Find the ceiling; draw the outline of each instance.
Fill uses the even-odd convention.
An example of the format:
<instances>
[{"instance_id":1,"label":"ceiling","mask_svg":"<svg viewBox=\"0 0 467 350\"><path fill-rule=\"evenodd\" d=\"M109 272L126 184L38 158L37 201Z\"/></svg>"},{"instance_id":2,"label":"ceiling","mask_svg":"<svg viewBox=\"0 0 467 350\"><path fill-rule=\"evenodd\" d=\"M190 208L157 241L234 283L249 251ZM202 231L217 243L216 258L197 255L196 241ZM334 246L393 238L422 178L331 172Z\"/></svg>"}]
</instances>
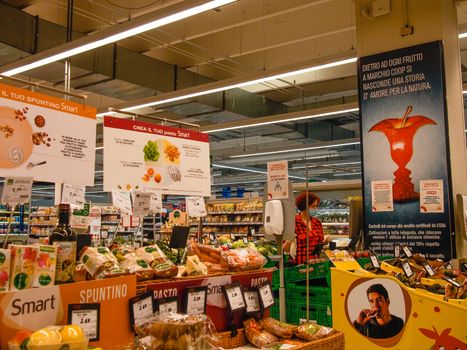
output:
<instances>
[{"instance_id":1,"label":"ceiling","mask_svg":"<svg viewBox=\"0 0 467 350\"><path fill-rule=\"evenodd\" d=\"M122 106L129 101L139 100L157 95L162 97L171 92L291 67L302 67L356 56L356 35L354 2L349 0L239 0L231 4L167 25L72 58L71 83L74 92L87 94L87 103L105 112L108 106ZM306 177L319 181L359 179L361 175L358 110L324 117L210 133L210 143L213 166L213 192L219 192L223 186L244 186L248 190L261 192L267 161L289 159L289 173L302 183ZM228 122L246 123L261 117L345 106L355 107L357 99L356 62L244 87L133 111L143 114L200 124L203 128ZM63 44L66 40L67 11L69 0L2 0L0 4L0 67L36 52ZM115 25L184 1L178 0L74 0L72 16L73 39L93 34ZM62 89L64 82L64 63L54 63L24 73L18 77ZM96 150L96 186L88 189L89 200L107 202L107 195L102 192L102 150ZM35 189L36 199L52 198L54 185L37 184ZM459 29L467 28L467 3L458 2ZM462 63L467 65L467 38L460 41ZM98 125L98 145L102 144L102 127ZM308 150L291 152L283 151L298 148Z\"/></svg>"}]
</instances>

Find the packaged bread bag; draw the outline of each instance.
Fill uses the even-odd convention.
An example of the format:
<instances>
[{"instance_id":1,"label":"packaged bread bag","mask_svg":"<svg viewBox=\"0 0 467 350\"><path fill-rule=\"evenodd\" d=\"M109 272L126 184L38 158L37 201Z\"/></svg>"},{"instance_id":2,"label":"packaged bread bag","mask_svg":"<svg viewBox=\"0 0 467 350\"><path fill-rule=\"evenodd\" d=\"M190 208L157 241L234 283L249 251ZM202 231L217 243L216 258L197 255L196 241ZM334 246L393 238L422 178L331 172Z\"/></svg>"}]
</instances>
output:
<instances>
[{"instance_id":1,"label":"packaged bread bag","mask_svg":"<svg viewBox=\"0 0 467 350\"><path fill-rule=\"evenodd\" d=\"M0 249L0 292L5 292L9 290L10 277L11 255L11 251L8 249Z\"/></svg>"},{"instance_id":2,"label":"packaged bread bag","mask_svg":"<svg viewBox=\"0 0 467 350\"><path fill-rule=\"evenodd\" d=\"M85 247L81 252L80 263L83 264L87 272L91 275L93 279L101 279L110 277L114 277L122 275L127 274L126 270L120 267L117 260L107 247Z\"/></svg>"}]
</instances>

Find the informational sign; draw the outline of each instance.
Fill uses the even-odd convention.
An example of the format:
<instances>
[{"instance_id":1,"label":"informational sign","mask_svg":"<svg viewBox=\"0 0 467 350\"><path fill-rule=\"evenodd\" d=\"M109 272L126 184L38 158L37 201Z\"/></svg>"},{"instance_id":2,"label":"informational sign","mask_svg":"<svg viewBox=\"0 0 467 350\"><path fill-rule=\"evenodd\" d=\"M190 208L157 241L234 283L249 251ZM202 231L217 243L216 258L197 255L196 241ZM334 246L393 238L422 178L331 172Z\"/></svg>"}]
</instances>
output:
<instances>
[{"instance_id":1,"label":"informational sign","mask_svg":"<svg viewBox=\"0 0 467 350\"><path fill-rule=\"evenodd\" d=\"M380 266L377 256L374 253L370 253L369 255L370 261L374 269L375 268L377 269L381 267Z\"/></svg>"},{"instance_id":2,"label":"informational sign","mask_svg":"<svg viewBox=\"0 0 467 350\"><path fill-rule=\"evenodd\" d=\"M175 298L169 298L157 300L157 304L156 308L161 316L162 315L169 313L178 313L178 300L175 296Z\"/></svg>"},{"instance_id":3,"label":"informational sign","mask_svg":"<svg viewBox=\"0 0 467 350\"><path fill-rule=\"evenodd\" d=\"M411 258L413 255L411 249L406 245L401 245L401 247L402 251L407 258Z\"/></svg>"},{"instance_id":4,"label":"informational sign","mask_svg":"<svg viewBox=\"0 0 467 350\"><path fill-rule=\"evenodd\" d=\"M274 297L272 293L271 285L269 283L265 283L263 284L258 286L258 291L261 308L264 310L274 305Z\"/></svg>"},{"instance_id":5,"label":"informational sign","mask_svg":"<svg viewBox=\"0 0 467 350\"><path fill-rule=\"evenodd\" d=\"M435 271L433 269L428 263L424 263L423 266L426 271L427 272L429 276L433 276L435 275Z\"/></svg>"},{"instance_id":6,"label":"informational sign","mask_svg":"<svg viewBox=\"0 0 467 350\"><path fill-rule=\"evenodd\" d=\"M61 183L65 181L78 185L83 185L93 186L94 180L96 125L96 110L92 107L6 85L0 83L0 176L6 177L19 176L31 176L37 181Z\"/></svg>"},{"instance_id":7,"label":"informational sign","mask_svg":"<svg viewBox=\"0 0 467 350\"><path fill-rule=\"evenodd\" d=\"M405 274L407 278L411 278L414 274L414 273L408 261L407 260L403 260L405 261L402 261L402 267Z\"/></svg>"},{"instance_id":8,"label":"informational sign","mask_svg":"<svg viewBox=\"0 0 467 350\"><path fill-rule=\"evenodd\" d=\"M420 180L420 212L425 213L444 213L444 199L443 180Z\"/></svg>"},{"instance_id":9,"label":"informational sign","mask_svg":"<svg viewBox=\"0 0 467 350\"><path fill-rule=\"evenodd\" d=\"M163 206L162 201L162 193L152 192L152 194L150 202L150 213L153 214L161 213L162 211Z\"/></svg>"},{"instance_id":10,"label":"informational sign","mask_svg":"<svg viewBox=\"0 0 467 350\"><path fill-rule=\"evenodd\" d=\"M154 194L150 192L146 192L136 191L133 194L133 216L141 218L148 215L150 211L151 207L151 198L152 198Z\"/></svg>"},{"instance_id":11,"label":"informational sign","mask_svg":"<svg viewBox=\"0 0 467 350\"><path fill-rule=\"evenodd\" d=\"M187 214L191 217L203 217L207 215L204 197L200 196L201 197L186 197L186 208Z\"/></svg>"},{"instance_id":12,"label":"informational sign","mask_svg":"<svg viewBox=\"0 0 467 350\"><path fill-rule=\"evenodd\" d=\"M246 290L245 292L244 290L244 295L246 306L246 313L250 314L253 313L260 312L261 310L259 299L258 291L254 290Z\"/></svg>"},{"instance_id":13,"label":"informational sign","mask_svg":"<svg viewBox=\"0 0 467 350\"><path fill-rule=\"evenodd\" d=\"M104 190L109 191L113 188L134 189L139 187L157 190L163 194L209 196L211 195L211 184L209 154L209 142L207 134L195 131L111 117L104 117Z\"/></svg>"},{"instance_id":14,"label":"informational sign","mask_svg":"<svg viewBox=\"0 0 467 350\"><path fill-rule=\"evenodd\" d=\"M120 209L121 214L131 215L132 213L132 208L131 197L130 192L113 189L112 192L112 205L117 208Z\"/></svg>"},{"instance_id":15,"label":"informational sign","mask_svg":"<svg viewBox=\"0 0 467 350\"><path fill-rule=\"evenodd\" d=\"M89 217L90 218L89 223L90 229L90 233L93 237L95 239L99 237L101 230L101 221L102 223L101 216L101 208L99 207L93 206L95 207L91 207Z\"/></svg>"},{"instance_id":16,"label":"informational sign","mask_svg":"<svg viewBox=\"0 0 467 350\"><path fill-rule=\"evenodd\" d=\"M371 210L374 212L391 212L394 210L393 203L392 180L383 180L379 181L372 181L371 184L372 206Z\"/></svg>"},{"instance_id":17,"label":"informational sign","mask_svg":"<svg viewBox=\"0 0 467 350\"><path fill-rule=\"evenodd\" d=\"M132 326L137 326L143 324L148 321L149 318L153 316L155 309L155 305L153 296L153 292L147 292L133 298L129 300L130 310L130 322Z\"/></svg>"},{"instance_id":18,"label":"informational sign","mask_svg":"<svg viewBox=\"0 0 467 350\"><path fill-rule=\"evenodd\" d=\"M267 164L267 172L268 194L268 199L281 199L288 198L289 195L288 190L288 163L286 159L281 161L269 162Z\"/></svg>"},{"instance_id":19,"label":"informational sign","mask_svg":"<svg viewBox=\"0 0 467 350\"><path fill-rule=\"evenodd\" d=\"M198 315L199 314L204 314L206 311L207 287L202 286L200 287L193 287L187 288L186 293L186 304L185 302L186 308L186 314Z\"/></svg>"},{"instance_id":20,"label":"informational sign","mask_svg":"<svg viewBox=\"0 0 467 350\"><path fill-rule=\"evenodd\" d=\"M223 290L225 295L230 312L233 312L245 309L246 308L246 304L244 299L241 285L238 283L235 284L223 286Z\"/></svg>"},{"instance_id":21,"label":"informational sign","mask_svg":"<svg viewBox=\"0 0 467 350\"><path fill-rule=\"evenodd\" d=\"M85 187L69 185L71 184L63 184L62 192L61 203L65 203L69 204L73 208L83 208L85 201Z\"/></svg>"},{"instance_id":22,"label":"informational sign","mask_svg":"<svg viewBox=\"0 0 467 350\"><path fill-rule=\"evenodd\" d=\"M1 200L1 203L6 204L26 204L30 202L31 192L32 190L33 178L29 177L16 177L12 178L6 178L4 182Z\"/></svg>"},{"instance_id":23,"label":"informational sign","mask_svg":"<svg viewBox=\"0 0 467 350\"><path fill-rule=\"evenodd\" d=\"M442 41L437 41L360 58L358 63L359 95L364 185L365 245L380 255L392 254L394 244L406 244L410 247L416 247L418 253L423 253L430 259L440 258L446 260L452 259L451 236L453 224L451 215L452 197L450 192L449 159L447 155L447 148L445 90L445 79ZM380 181L390 181L392 188L392 201L388 192L372 185ZM391 210L383 208L389 206L391 200L393 206Z\"/></svg>"},{"instance_id":24,"label":"informational sign","mask_svg":"<svg viewBox=\"0 0 467 350\"><path fill-rule=\"evenodd\" d=\"M93 304L68 304L68 324L77 325L81 327L84 333L86 338L90 341L98 341L100 333L100 304L97 303Z\"/></svg>"}]
</instances>

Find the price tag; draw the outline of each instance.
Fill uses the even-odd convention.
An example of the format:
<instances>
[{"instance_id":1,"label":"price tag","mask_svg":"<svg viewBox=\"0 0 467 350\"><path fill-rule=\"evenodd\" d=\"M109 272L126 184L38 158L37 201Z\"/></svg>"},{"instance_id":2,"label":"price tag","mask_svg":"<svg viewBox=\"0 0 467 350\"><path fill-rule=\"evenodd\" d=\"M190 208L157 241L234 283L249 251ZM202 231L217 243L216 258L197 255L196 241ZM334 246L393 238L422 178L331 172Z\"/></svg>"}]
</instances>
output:
<instances>
[{"instance_id":1,"label":"price tag","mask_svg":"<svg viewBox=\"0 0 467 350\"><path fill-rule=\"evenodd\" d=\"M62 195L61 202L70 204L71 207L80 209L84 207L85 199L85 188L83 187L74 186L69 184L63 184Z\"/></svg>"},{"instance_id":2,"label":"price tag","mask_svg":"<svg viewBox=\"0 0 467 350\"><path fill-rule=\"evenodd\" d=\"M151 198L154 194L150 192L146 192L138 191L133 193L133 216L141 218L148 215L150 211L150 206Z\"/></svg>"},{"instance_id":3,"label":"price tag","mask_svg":"<svg viewBox=\"0 0 467 350\"><path fill-rule=\"evenodd\" d=\"M403 248L402 249L404 253L407 258L411 258L413 255L409 247L405 245L401 247Z\"/></svg>"},{"instance_id":4,"label":"price tag","mask_svg":"<svg viewBox=\"0 0 467 350\"><path fill-rule=\"evenodd\" d=\"M2 195L1 198L1 203L6 204L25 204L30 202L31 193L33 181L32 177L14 177L10 178L6 178L4 182Z\"/></svg>"},{"instance_id":5,"label":"price tag","mask_svg":"<svg viewBox=\"0 0 467 350\"><path fill-rule=\"evenodd\" d=\"M412 269L407 260L406 260L402 262L402 267L405 274L407 278L413 277L414 273Z\"/></svg>"},{"instance_id":6,"label":"price tag","mask_svg":"<svg viewBox=\"0 0 467 350\"><path fill-rule=\"evenodd\" d=\"M68 313L67 324L74 324L79 326L82 328L85 335L90 341L98 341L100 333L100 304L68 304Z\"/></svg>"},{"instance_id":7,"label":"price tag","mask_svg":"<svg viewBox=\"0 0 467 350\"><path fill-rule=\"evenodd\" d=\"M260 304L259 300L258 291L254 290L244 291L244 296L246 304L246 313L253 313L260 312Z\"/></svg>"},{"instance_id":8,"label":"price tag","mask_svg":"<svg viewBox=\"0 0 467 350\"><path fill-rule=\"evenodd\" d=\"M271 306L275 303L271 288L271 286L269 283L265 283L265 284L258 286L259 299L261 304L262 309L264 310Z\"/></svg>"},{"instance_id":9,"label":"price tag","mask_svg":"<svg viewBox=\"0 0 467 350\"><path fill-rule=\"evenodd\" d=\"M161 315L169 313L178 313L178 299L176 298L165 298L167 299L163 299L157 300L159 314Z\"/></svg>"},{"instance_id":10,"label":"price tag","mask_svg":"<svg viewBox=\"0 0 467 350\"><path fill-rule=\"evenodd\" d=\"M117 208L119 208L121 213L124 214L131 215L132 213L131 197L130 192L122 191L114 189L112 191L112 205Z\"/></svg>"},{"instance_id":11,"label":"price tag","mask_svg":"<svg viewBox=\"0 0 467 350\"><path fill-rule=\"evenodd\" d=\"M236 239L236 237L234 233L230 233L230 239L233 241L237 240Z\"/></svg>"},{"instance_id":12,"label":"price tag","mask_svg":"<svg viewBox=\"0 0 467 350\"><path fill-rule=\"evenodd\" d=\"M162 199L162 195L161 193L153 192L151 196L150 203L150 213L155 213L153 214L160 213L161 213L163 208Z\"/></svg>"},{"instance_id":13,"label":"price tag","mask_svg":"<svg viewBox=\"0 0 467 350\"><path fill-rule=\"evenodd\" d=\"M244 300L241 286L238 284L230 284L232 285L223 286L222 288L224 292L230 311L232 312L245 309L246 305Z\"/></svg>"},{"instance_id":14,"label":"price tag","mask_svg":"<svg viewBox=\"0 0 467 350\"><path fill-rule=\"evenodd\" d=\"M153 293L154 292L150 291L137 296L130 299L130 322L132 326L140 325L146 322L154 313L154 308L155 310L154 303Z\"/></svg>"},{"instance_id":15,"label":"price tag","mask_svg":"<svg viewBox=\"0 0 467 350\"><path fill-rule=\"evenodd\" d=\"M453 268L451 264L449 263L451 262L446 262L448 263L444 264L445 269L450 270L454 269Z\"/></svg>"},{"instance_id":16,"label":"price tag","mask_svg":"<svg viewBox=\"0 0 467 350\"><path fill-rule=\"evenodd\" d=\"M254 236L256 232L255 228L251 228L250 232L252 233L250 234Z\"/></svg>"},{"instance_id":17,"label":"price tag","mask_svg":"<svg viewBox=\"0 0 467 350\"><path fill-rule=\"evenodd\" d=\"M380 265L376 255L374 253L370 253L369 256L371 262L373 267L377 269L380 268Z\"/></svg>"},{"instance_id":18,"label":"price tag","mask_svg":"<svg viewBox=\"0 0 467 350\"><path fill-rule=\"evenodd\" d=\"M203 217L207 215L204 199L204 197L186 197L186 208L187 212L190 217Z\"/></svg>"},{"instance_id":19,"label":"price tag","mask_svg":"<svg viewBox=\"0 0 467 350\"><path fill-rule=\"evenodd\" d=\"M432 268L428 263L424 263L423 266L425 270L428 274L430 276L434 276L435 274L434 270Z\"/></svg>"},{"instance_id":20,"label":"price tag","mask_svg":"<svg viewBox=\"0 0 467 350\"><path fill-rule=\"evenodd\" d=\"M467 271L467 263L462 263L461 268L462 266L462 271L465 272Z\"/></svg>"},{"instance_id":21,"label":"price tag","mask_svg":"<svg viewBox=\"0 0 467 350\"><path fill-rule=\"evenodd\" d=\"M243 237L243 242L244 244L248 244L249 242L247 237Z\"/></svg>"},{"instance_id":22,"label":"price tag","mask_svg":"<svg viewBox=\"0 0 467 350\"><path fill-rule=\"evenodd\" d=\"M451 278L447 277L442 278L457 288L461 288L462 286L462 284L461 284L455 280Z\"/></svg>"},{"instance_id":23,"label":"price tag","mask_svg":"<svg viewBox=\"0 0 467 350\"><path fill-rule=\"evenodd\" d=\"M191 314L195 315L200 314L205 314L206 310L207 286L203 286L199 287L191 287L186 289L186 314Z\"/></svg>"},{"instance_id":24,"label":"price tag","mask_svg":"<svg viewBox=\"0 0 467 350\"><path fill-rule=\"evenodd\" d=\"M399 256L400 258L400 246L398 245L394 245L394 257L398 258Z\"/></svg>"},{"instance_id":25,"label":"price tag","mask_svg":"<svg viewBox=\"0 0 467 350\"><path fill-rule=\"evenodd\" d=\"M210 240L213 245L216 241L216 235L213 233L211 233L210 236Z\"/></svg>"}]
</instances>

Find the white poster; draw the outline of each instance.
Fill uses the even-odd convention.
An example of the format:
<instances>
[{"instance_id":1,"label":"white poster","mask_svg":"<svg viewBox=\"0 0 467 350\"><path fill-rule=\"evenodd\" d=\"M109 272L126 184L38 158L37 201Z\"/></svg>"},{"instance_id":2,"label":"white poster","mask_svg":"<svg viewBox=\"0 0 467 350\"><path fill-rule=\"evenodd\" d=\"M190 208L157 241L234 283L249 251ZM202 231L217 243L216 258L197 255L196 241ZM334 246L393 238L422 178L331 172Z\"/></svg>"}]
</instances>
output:
<instances>
[{"instance_id":1,"label":"white poster","mask_svg":"<svg viewBox=\"0 0 467 350\"><path fill-rule=\"evenodd\" d=\"M85 188L83 187L75 186L67 184L63 184L61 203L68 203L73 208L79 208L79 209L83 208L85 200Z\"/></svg>"},{"instance_id":2,"label":"white poster","mask_svg":"<svg viewBox=\"0 0 467 350\"><path fill-rule=\"evenodd\" d=\"M2 194L0 203L5 204L25 204L30 202L31 192L33 183L33 179L29 177L17 177L13 178L6 178L4 182Z\"/></svg>"},{"instance_id":3,"label":"white poster","mask_svg":"<svg viewBox=\"0 0 467 350\"><path fill-rule=\"evenodd\" d=\"M211 190L208 135L194 131L111 117L104 117L104 190L109 191L114 188L127 189L153 189L163 194L210 196Z\"/></svg>"},{"instance_id":4,"label":"white poster","mask_svg":"<svg viewBox=\"0 0 467 350\"><path fill-rule=\"evenodd\" d=\"M443 180L439 179L437 180L420 180L420 213L444 213L444 199Z\"/></svg>"},{"instance_id":5,"label":"white poster","mask_svg":"<svg viewBox=\"0 0 467 350\"><path fill-rule=\"evenodd\" d=\"M282 161L268 162L267 165L268 195L268 199L281 199L288 198L289 195L288 190L288 162L285 160Z\"/></svg>"},{"instance_id":6,"label":"white poster","mask_svg":"<svg viewBox=\"0 0 467 350\"><path fill-rule=\"evenodd\" d=\"M131 196L130 192L122 191L113 189L112 192L112 205L117 208L120 209L121 214L131 215L132 213L132 209Z\"/></svg>"},{"instance_id":7,"label":"white poster","mask_svg":"<svg viewBox=\"0 0 467 350\"><path fill-rule=\"evenodd\" d=\"M387 212L394 211L393 198L393 193L392 180L382 180L378 181L371 181L371 187L372 209L373 212Z\"/></svg>"},{"instance_id":8,"label":"white poster","mask_svg":"<svg viewBox=\"0 0 467 350\"><path fill-rule=\"evenodd\" d=\"M161 213L163 208L162 199L162 194L160 193L154 192L151 197L150 204L150 213L154 214L159 213Z\"/></svg>"},{"instance_id":9,"label":"white poster","mask_svg":"<svg viewBox=\"0 0 467 350\"><path fill-rule=\"evenodd\" d=\"M207 215L206 209L205 202L203 197L186 197L186 208L187 214L191 217L203 217Z\"/></svg>"},{"instance_id":10,"label":"white poster","mask_svg":"<svg viewBox=\"0 0 467 350\"><path fill-rule=\"evenodd\" d=\"M96 133L96 108L6 85L0 84L0 176L6 177L17 176L28 176L33 177L35 181L42 181L60 183L66 181L75 185L94 186L95 147Z\"/></svg>"},{"instance_id":11,"label":"white poster","mask_svg":"<svg viewBox=\"0 0 467 350\"><path fill-rule=\"evenodd\" d=\"M150 211L151 201L151 199L153 195L153 193L149 192L135 191L133 194L133 216L138 217L143 217L148 215Z\"/></svg>"}]
</instances>

